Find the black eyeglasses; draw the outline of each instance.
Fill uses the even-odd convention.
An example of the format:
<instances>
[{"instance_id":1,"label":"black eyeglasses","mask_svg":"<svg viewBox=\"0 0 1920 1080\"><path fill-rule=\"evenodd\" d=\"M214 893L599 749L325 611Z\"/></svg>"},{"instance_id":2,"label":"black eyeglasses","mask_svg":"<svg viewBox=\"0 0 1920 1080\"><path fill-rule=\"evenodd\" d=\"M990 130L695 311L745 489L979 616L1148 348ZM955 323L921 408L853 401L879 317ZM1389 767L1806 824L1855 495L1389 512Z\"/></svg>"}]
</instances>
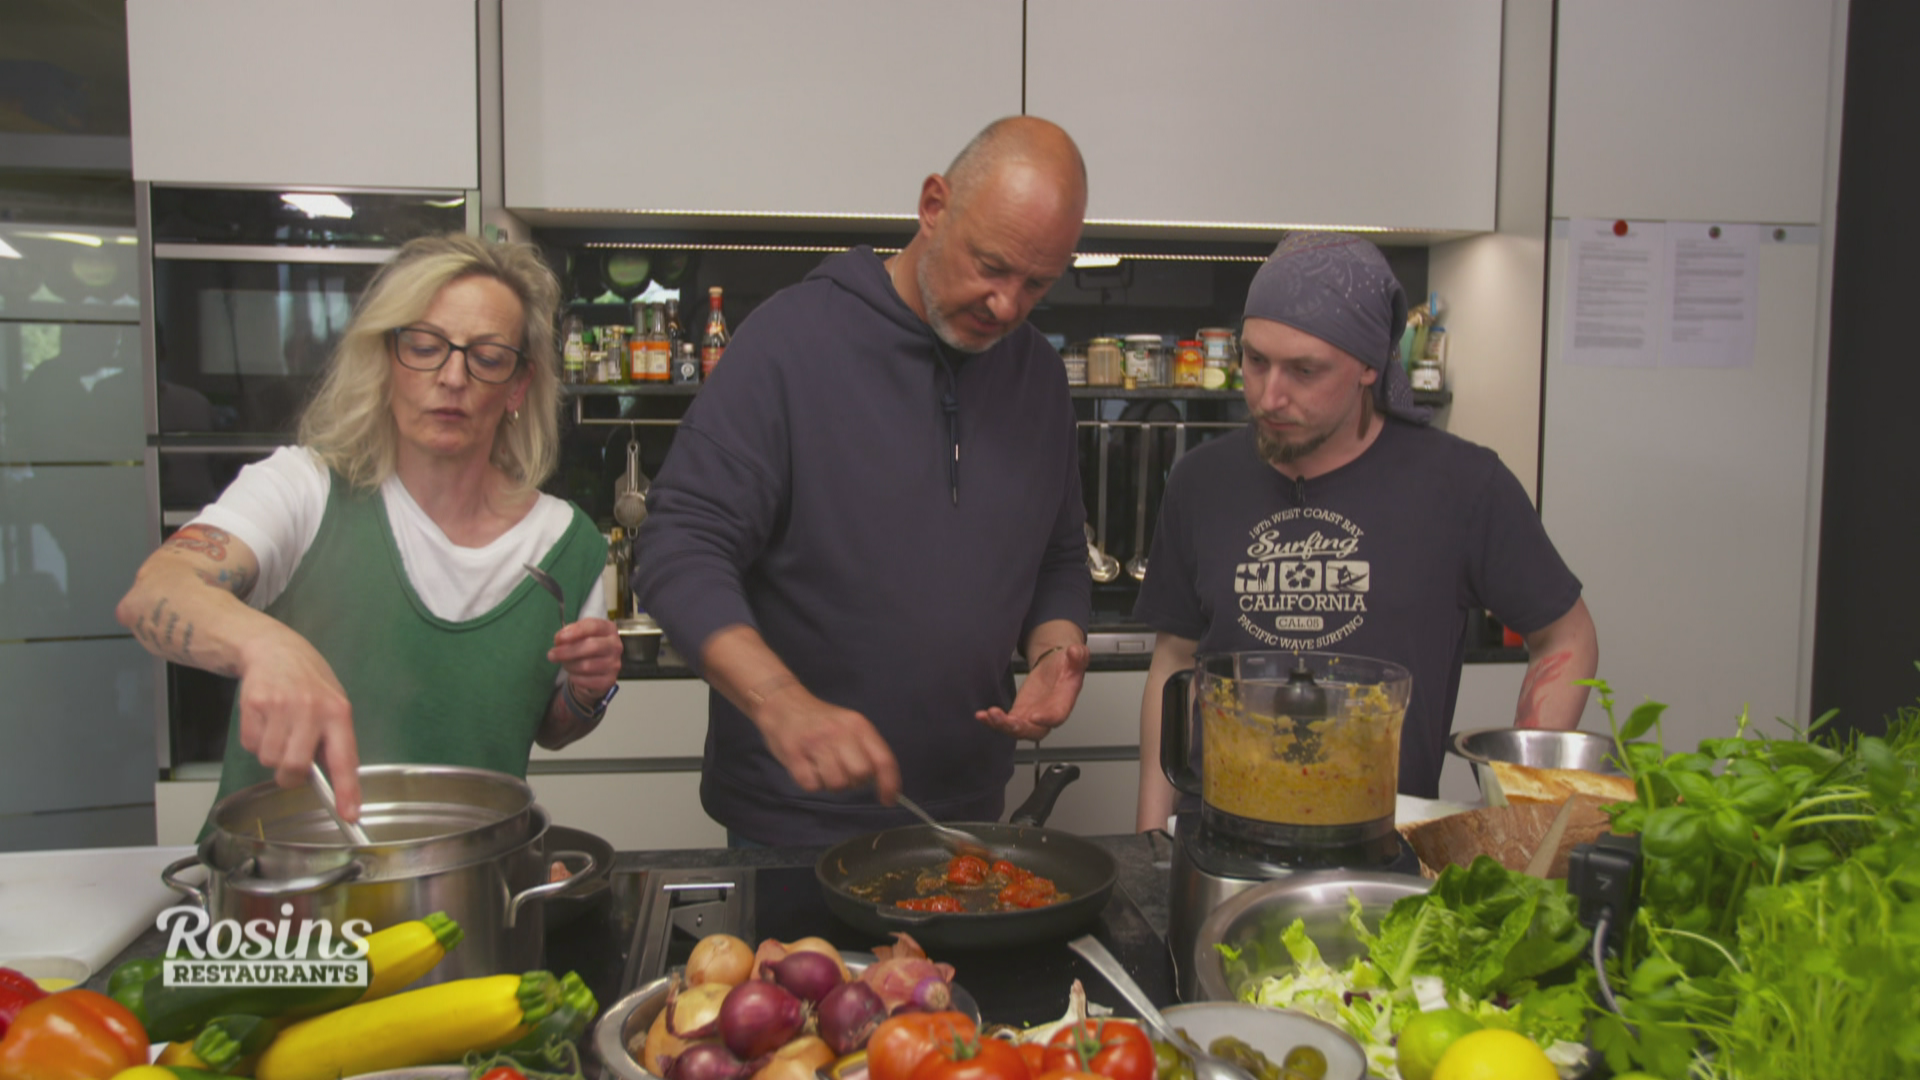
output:
<instances>
[{"instance_id":1,"label":"black eyeglasses","mask_svg":"<svg viewBox=\"0 0 1920 1080\"><path fill-rule=\"evenodd\" d=\"M456 350L463 353L467 372L472 379L491 384L504 383L511 379L525 358L520 350L500 343L486 342L457 345L434 331L415 328L398 328L388 332L394 357L406 368L421 371L438 371Z\"/></svg>"}]
</instances>

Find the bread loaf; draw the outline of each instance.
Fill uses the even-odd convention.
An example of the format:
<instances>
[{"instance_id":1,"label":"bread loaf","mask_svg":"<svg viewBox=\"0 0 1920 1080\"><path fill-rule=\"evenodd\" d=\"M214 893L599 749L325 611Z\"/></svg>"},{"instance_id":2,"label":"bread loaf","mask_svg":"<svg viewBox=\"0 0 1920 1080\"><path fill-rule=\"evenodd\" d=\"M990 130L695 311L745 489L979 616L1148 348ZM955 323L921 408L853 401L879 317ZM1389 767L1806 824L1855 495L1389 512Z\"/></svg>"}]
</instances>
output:
<instances>
[{"instance_id":1,"label":"bread loaf","mask_svg":"<svg viewBox=\"0 0 1920 1080\"><path fill-rule=\"evenodd\" d=\"M1481 765L1479 774L1489 806L1537 804L1541 803L1558 805L1574 794L1592 795L1606 803L1630 801L1638 797L1633 780L1629 777L1572 769L1540 768L1497 761Z\"/></svg>"}]
</instances>

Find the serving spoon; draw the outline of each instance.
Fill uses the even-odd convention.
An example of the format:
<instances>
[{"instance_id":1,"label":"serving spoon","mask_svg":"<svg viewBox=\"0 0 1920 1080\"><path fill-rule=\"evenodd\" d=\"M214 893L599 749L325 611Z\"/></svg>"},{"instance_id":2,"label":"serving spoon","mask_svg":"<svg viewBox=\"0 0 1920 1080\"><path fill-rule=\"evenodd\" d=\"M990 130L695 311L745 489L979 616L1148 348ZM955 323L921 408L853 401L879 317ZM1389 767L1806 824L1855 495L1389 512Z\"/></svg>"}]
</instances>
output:
<instances>
[{"instance_id":1,"label":"serving spoon","mask_svg":"<svg viewBox=\"0 0 1920 1080\"><path fill-rule=\"evenodd\" d=\"M309 761L310 782L324 808L337 826L353 845L363 847L371 845L370 837L359 824L345 820L339 812L334 792L328 779L317 761Z\"/></svg>"},{"instance_id":2,"label":"serving spoon","mask_svg":"<svg viewBox=\"0 0 1920 1080\"><path fill-rule=\"evenodd\" d=\"M1193 1041L1171 1026L1121 964L1100 941L1089 934L1068 942L1068 947L1078 954L1117 990L1158 1040L1172 1044L1191 1058L1195 1080L1253 1080L1249 1073L1195 1045Z\"/></svg>"},{"instance_id":3,"label":"serving spoon","mask_svg":"<svg viewBox=\"0 0 1920 1080\"><path fill-rule=\"evenodd\" d=\"M537 584L554 598L559 608L561 622L563 626L567 623L564 590L560 583L548 573L532 563L524 563L524 568Z\"/></svg>"},{"instance_id":4,"label":"serving spoon","mask_svg":"<svg viewBox=\"0 0 1920 1080\"><path fill-rule=\"evenodd\" d=\"M896 801L922 820L951 850L960 855L971 855L990 861L993 854L979 838L970 833L943 824L935 820L928 812L902 793L896 795Z\"/></svg>"}]
</instances>

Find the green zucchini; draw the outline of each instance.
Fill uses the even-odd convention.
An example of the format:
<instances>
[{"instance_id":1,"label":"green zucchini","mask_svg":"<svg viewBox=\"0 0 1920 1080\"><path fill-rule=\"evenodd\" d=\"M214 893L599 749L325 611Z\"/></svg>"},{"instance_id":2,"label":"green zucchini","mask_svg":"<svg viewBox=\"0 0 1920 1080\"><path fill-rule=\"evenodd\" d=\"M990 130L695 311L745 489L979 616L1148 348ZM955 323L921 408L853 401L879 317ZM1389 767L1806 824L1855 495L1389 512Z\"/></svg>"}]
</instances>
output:
<instances>
[{"instance_id":1,"label":"green zucchini","mask_svg":"<svg viewBox=\"0 0 1920 1080\"><path fill-rule=\"evenodd\" d=\"M280 1017L271 1018L247 1015L226 1015L210 1018L193 1040L193 1053L217 1073L228 1074L235 1072L244 1062L260 1053L289 1021Z\"/></svg>"}]
</instances>

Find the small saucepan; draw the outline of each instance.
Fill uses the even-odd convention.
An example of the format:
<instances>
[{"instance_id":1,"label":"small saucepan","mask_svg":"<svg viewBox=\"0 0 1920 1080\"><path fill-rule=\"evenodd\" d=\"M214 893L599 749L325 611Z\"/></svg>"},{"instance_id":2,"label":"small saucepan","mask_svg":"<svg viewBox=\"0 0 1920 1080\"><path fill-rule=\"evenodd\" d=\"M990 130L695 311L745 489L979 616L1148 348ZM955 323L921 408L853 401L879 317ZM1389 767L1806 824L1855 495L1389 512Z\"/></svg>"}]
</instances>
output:
<instances>
[{"instance_id":1,"label":"small saucepan","mask_svg":"<svg viewBox=\"0 0 1920 1080\"><path fill-rule=\"evenodd\" d=\"M1050 880L1069 898L1046 907L1008 911L943 913L913 911L895 907L893 901L911 895L915 873L945 865L952 855L947 843L925 825L896 828L848 840L827 850L815 865L828 909L850 926L880 937L904 930L929 951L1003 948L1068 937L1096 918L1108 902L1117 877L1115 861L1105 849L1079 836L1041 827L1063 788L1080 776L1077 765L1055 763L1043 772L1031 797L1005 823L954 823L990 847L995 856ZM898 879L906 891L897 897L883 890L878 901L853 890L883 879Z\"/></svg>"}]
</instances>

